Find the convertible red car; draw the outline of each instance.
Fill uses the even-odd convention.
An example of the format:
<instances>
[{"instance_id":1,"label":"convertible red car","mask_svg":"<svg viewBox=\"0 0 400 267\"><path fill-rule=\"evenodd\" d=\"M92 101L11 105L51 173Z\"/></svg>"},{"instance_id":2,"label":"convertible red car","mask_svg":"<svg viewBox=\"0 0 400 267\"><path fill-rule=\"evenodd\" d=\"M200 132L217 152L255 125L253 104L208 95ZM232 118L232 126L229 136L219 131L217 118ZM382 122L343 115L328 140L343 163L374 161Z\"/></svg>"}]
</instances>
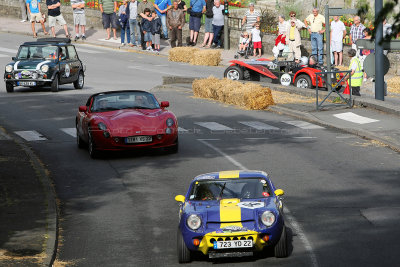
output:
<instances>
[{"instance_id":1,"label":"convertible red car","mask_svg":"<svg viewBox=\"0 0 400 267\"><path fill-rule=\"evenodd\" d=\"M131 149L136 148L164 148L173 153L178 152L178 124L175 114L165 109L170 106L168 101L164 101L159 103L153 94L144 91L134 90L127 90L125 91L114 91L99 93L90 96L85 106L80 106L76 118L76 126L77 144L79 148L88 147L89 153L92 158L98 157L100 151L114 151Z\"/></svg>"}]
</instances>

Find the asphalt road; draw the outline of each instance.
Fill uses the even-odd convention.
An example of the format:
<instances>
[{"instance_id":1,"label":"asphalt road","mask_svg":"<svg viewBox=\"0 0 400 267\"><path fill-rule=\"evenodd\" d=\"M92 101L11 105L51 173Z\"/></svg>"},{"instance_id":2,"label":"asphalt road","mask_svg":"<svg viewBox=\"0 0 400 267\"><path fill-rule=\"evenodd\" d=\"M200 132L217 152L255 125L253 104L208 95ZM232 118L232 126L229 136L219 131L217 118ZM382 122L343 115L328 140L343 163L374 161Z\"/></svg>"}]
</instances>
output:
<instances>
[{"instance_id":1,"label":"asphalt road","mask_svg":"<svg viewBox=\"0 0 400 267\"><path fill-rule=\"evenodd\" d=\"M14 94L6 94L4 83L0 88L0 123L11 133L18 131L37 131L44 140L27 142L39 156L51 172L62 207L61 233L62 237L58 259L77 266L177 266L176 247L176 232L178 220L178 206L174 199L175 195L185 193L191 179L198 174L213 171L247 168L267 171L278 188L284 189L288 226L292 235L292 254L283 260L267 257L222 260L213 262L201 257L190 265L201 266L216 263L233 265L266 266L393 266L398 264L399 239L400 189L400 155L386 148L354 136L311 125L301 126L292 118L263 111L248 111L206 100L194 98L189 90L173 88L151 89L161 83L161 75L206 76L213 74L218 77L222 76L223 68L199 67L169 62L163 57L132 53L124 53L96 47L80 46L78 53L87 66L86 87L82 90L73 90L72 85L62 86L60 93L52 93L47 90L17 89ZM169 109L177 115L180 127L186 130L180 134L180 152L171 156L160 151L134 153L112 154L102 159L91 160L86 150L77 149L74 137L68 133L74 126L74 119L78 106L84 104L89 95L101 90L143 89L152 91L160 101L169 100L171 105ZM0 54L13 55L5 49L17 49L18 45L29 37L0 33ZM212 131L196 123L216 122L234 130L227 131ZM242 122L262 122L275 127L274 130L257 131ZM0 56L0 65L5 65L10 58Z\"/></svg>"}]
</instances>

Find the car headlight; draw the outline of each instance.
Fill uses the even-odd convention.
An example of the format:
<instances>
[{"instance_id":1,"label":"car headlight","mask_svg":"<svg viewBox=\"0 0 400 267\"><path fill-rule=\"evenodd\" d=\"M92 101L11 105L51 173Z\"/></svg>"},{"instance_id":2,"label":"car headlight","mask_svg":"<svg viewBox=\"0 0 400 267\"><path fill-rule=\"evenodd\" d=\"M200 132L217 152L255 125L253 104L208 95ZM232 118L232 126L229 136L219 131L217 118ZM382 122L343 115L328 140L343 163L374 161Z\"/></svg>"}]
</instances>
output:
<instances>
[{"instance_id":1,"label":"car headlight","mask_svg":"<svg viewBox=\"0 0 400 267\"><path fill-rule=\"evenodd\" d=\"M196 229L200 228L201 224L201 218L197 215L194 214L190 215L187 219L187 224L189 228L193 230L198 230Z\"/></svg>"},{"instance_id":2,"label":"car headlight","mask_svg":"<svg viewBox=\"0 0 400 267\"><path fill-rule=\"evenodd\" d=\"M48 72L49 68L49 66L47 65L42 65L40 69L41 69L42 72Z\"/></svg>"},{"instance_id":3,"label":"car headlight","mask_svg":"<svg viewBox=\"0 0 400 267\"><path fill-rule=\"evenodd\" d=\"M270 211L265 211L261 216L261 220L264 225L268 227L269 227L275 222L275 218L276 219L274 214Z\"/></svg>"},{"instance_id":4,"label":"car headlight","mask_svg":"<svg viewBox=\"0 0 400 267\"><path fill-rule=\"evenodd\" d=\"M5 67L5 71L8 72L12 72L13 68L13 66L12 65L8 65Z\"/></svg>"},{"instance_id":5,"label":"car headlight","mask_svg":"<svg viewBox=\"0 0 400 267\"><path fill-rule=\"evenodd\" d=\"M167 126L170 127L174 125L174 120L172 118L168 118L166 121Z\"/></svg>"},{"instance_id":6,"label":"car headlight","mask_svg":"<svg viewBox=\"0 0 400 267\"><path fill-rule=\"evenodd\" d=\"M101 122L98 124L99 129L104 131L108 129L107 128L105 124Z\"/></svg>"}]
</instances>

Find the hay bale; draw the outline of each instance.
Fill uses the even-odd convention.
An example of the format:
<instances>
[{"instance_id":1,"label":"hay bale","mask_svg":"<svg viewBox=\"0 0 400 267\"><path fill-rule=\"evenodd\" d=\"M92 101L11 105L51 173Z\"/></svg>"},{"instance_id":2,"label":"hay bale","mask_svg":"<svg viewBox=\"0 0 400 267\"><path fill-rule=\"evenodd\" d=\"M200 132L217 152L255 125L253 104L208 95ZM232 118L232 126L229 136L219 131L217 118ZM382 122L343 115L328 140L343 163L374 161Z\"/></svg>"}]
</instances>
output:
<instances>
[{"instance_id":1,"label":"hay bale","mask_svg":"<svg viewBox=\"0 0 400 267\"><path fill-rule=\"evenodd\" d=\"M387 82L388 87L388 91L392 93L396 93L400 94L400 77L398 76L397 76L390 78Z\"/></svg>"},{"instance_id":2,"label":"hay bale","mask_svg":"<svg viewBox=\"0 0 400 267\"><path fill-rule=\"evenodd\" d=\"M344 66L335 66L335 68L336 68L340 71L345 71L349 70L349 67L347 66L348 67Z\"/></svg>"},{"instance_id":3,"label":"hay bale","mask_svg":"<svg viewBox=\"0 0 400 267\"><path fill-rule=\"evenodd\" d=\"M168 58L170 61L179 62L183 62L190 63L191 59L193 58L195 53L200 50L198 48L190 47L176 47L169 50L169 54Z\"/></svg>"},{"instance_id":4,"label":"hay bale","mask_svg":"<svg viewBox=\"0 0 400 267\"><path fill-rule=\"evenodd\" d=\"M271 92L271 88L262 87L261 85L250 83L243 84L243 83L225 78L221 80L211 76L211 77L204 79L198 79L193 82L192 85L193 92L195 96L205 98L214 99L221 102L235 105L249 109L265 109L270 105L274 105L274 101Z\"/></svg>"},{"instance_id":5,"label":"hay bale","mask_svg":"<svg viewBox=\"0 0 400 267\"><path fill-rule=\"evenodd\" d=\"M219 50L215 50L211 49L213 50L201 50L194 53L194 55L191 59L190 63L193 65L197 65L214 66L218 66L221 61L221 51Z\"/></svg>"}]
</instances>

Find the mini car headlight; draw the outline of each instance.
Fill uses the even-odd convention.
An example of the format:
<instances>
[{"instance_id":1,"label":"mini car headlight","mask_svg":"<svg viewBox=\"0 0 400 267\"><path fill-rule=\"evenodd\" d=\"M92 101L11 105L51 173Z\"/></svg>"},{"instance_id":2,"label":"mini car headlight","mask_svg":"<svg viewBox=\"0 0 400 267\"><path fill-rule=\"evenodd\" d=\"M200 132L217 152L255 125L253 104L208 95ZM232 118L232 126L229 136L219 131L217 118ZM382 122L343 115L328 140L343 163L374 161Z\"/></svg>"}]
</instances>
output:
<instances>
[{"instance_id":1,"label":"mini car headlight","mask_svg":"<svg viewBox=\"0 0 400 267\"><path fill-rule=\"evenodd\" d=\"M104 131L108 129L107 128L105 124L101 122L98 124L99 129Z\"/></svg>"},{"instance_id":2,"label":"mini car headlight","mask_svg":"<svg viewBox=\"0 0 400 267\"><path fill-rule=\"evenodd\" d=\"M13 68L13 66L12 65L8 65L5 67L5 71L8 72L12 72Z\"/></svg>"},{"instance_id":3,"label":"mini car headlight","mask_svg":"<svg viewBox=\"0 0 400 267\"><path fill-rule=\"evenodd\" d=\"M200 228L201 224L201 218L197 215L194 214L190 215L187 219L187 224L189 228L193 230L198 230L196 229Z\"/></svg>"},{"instance_id":4,"label":"mini car headlight","mask_svg":"<svg viewBox=\"0 0 400 267\"><path fill-rule=\"evenodd\" d=\"M41 68L42 73L43 72L47 72L49 70L49 66L47 65L42 65Z\"/></svg>"},{"instance_id":5,"label":"mini car headlight","mask_svg":"<svg viewBox=\"0 0 400 267\"><path fill-rule=\"evenodd\" d=\"M168 118L166 121L167 126L170 127L174 125L174 120L172 118Z\"/></svg>"},{"instance_id":6,"label":"mini car headlight","mask_svg":"<svg viewBox=\"0 0 400 267\"><path fill-rule=\"evenodd\" d=\"M275 222L275 218L276 219L274 214L270 211L265 211L261 216L261 220L264 225L268 227L269 227Z\"/></svg>"}]
</instances>

